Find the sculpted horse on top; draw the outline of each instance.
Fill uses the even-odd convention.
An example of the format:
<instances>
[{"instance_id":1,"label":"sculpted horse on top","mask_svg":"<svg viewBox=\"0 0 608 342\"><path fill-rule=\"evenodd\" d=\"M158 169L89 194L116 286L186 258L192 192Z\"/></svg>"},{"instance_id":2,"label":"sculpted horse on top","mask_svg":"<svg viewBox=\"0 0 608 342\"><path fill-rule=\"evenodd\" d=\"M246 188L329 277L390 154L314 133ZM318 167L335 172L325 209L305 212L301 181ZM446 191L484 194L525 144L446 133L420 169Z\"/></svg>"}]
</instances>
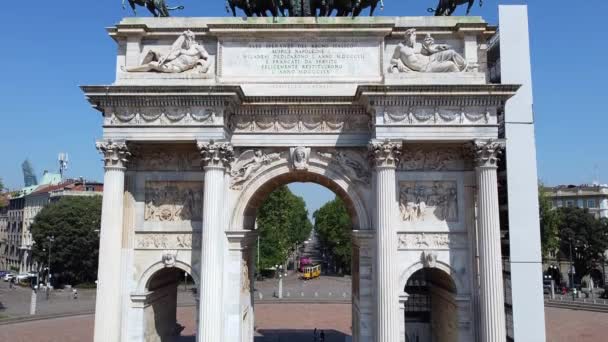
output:
<instances>
[{"instance_id":1,"label":"sculpted horse on top","mask_svg":"<svg viewBox=\"0 0 608 342\"><path fill-rule=\"evenodd\" d=\"M450 16L454 13L458 6L463 5L468 3L468 6L466 14L469 15L473 5L474 5L475 0L439 0L439 3L436 9L430 8L428 10L430 13L435 12L435 16ZM479 0L480 8L483 4L483 0Z\"/></svg>"},{"instance_id":2,"label":"sculpted horse on top","mask_svg":"<svg viewBox=\"0 0 608 342\"><path fill-rule=\"evenodd\" d=\"M124 2L128 1L135 15L137 15L136 5L147 8L153 16L158 17L169 17L170 15L169 11L176 10L183 10L185 6L167 7L165 0L126 0L122 0L122 6L124 10L126 7Z\"/></svg>"}]
</instances>

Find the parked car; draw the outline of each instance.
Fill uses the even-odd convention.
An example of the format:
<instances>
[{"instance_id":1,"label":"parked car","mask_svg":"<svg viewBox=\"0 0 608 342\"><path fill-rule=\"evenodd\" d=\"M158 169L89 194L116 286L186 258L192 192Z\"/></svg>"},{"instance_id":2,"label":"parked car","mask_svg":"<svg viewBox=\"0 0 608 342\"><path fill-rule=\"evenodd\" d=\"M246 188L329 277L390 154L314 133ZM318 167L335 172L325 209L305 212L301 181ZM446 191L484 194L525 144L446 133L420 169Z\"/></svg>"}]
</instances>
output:
<instances>
[{"instance_id":1,"label":"parked car","mask_svg":"<svg viewBox=\"0 0 608 342\"><path fill-rule=\"evenodd\" d=\"M16 280L19 282L24 281L30 278L35 277L30 273L21 273L16 276Z\"/></svg>"},{"instance_id":2,"label":"parked car","mask_svg":"<svg viewBox=\"0 0 608 342\"><path fill-rule=\"evenodd\" d=\"M9 271L0 271L0 278L4 277L8 272L9 274Z\"/></svg>"},{"instance_id":3,"label":"parked car","mask_svg":"<svg viewBox=\"0 0 608 342\"><path fill-rule=\"evenodd\" d=\"M544 294L551 294L551 287L552 285L551 280L546 279L544 280L543 281L543 290Z\"/></svg>"},{"instance_id":4,"label":"parked car","mask_svg":"<svg viewBox=\"0 0 608 342\"><path fill-rule=\"evenodd\" d=\"M6 282L11 281L14 277L15 279L15 275L11 273L8 273L4 275L3 280Z\"/></svg>"}]
</instances>

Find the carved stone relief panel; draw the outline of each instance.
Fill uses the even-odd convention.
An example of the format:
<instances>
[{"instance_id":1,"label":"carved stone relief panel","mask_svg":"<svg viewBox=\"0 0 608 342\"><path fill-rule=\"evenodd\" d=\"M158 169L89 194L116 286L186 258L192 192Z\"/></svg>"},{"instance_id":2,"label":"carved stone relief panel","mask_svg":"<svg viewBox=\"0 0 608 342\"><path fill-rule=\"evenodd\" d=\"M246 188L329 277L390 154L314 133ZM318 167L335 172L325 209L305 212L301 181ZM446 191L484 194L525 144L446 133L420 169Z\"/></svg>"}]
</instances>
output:
<instances>
[{"instance_id":1,"label":"carved stone relief panel","mask_svg":"<svg viewBox=\"0 0 608 342\"><path fill-rule=\"evenodd\" d=\"M398 237L398 248L401 250L447 250L453 248L466 248L466 234L433 233L400 233Z\"/></svg>"},{"instance_id":2,"label":"carved stone relief panel","mask_svg":"<svg viewBox=\"0 0 608 342\"><path fill-rule=\"evenodd\" d=\"M457 183L454 181L406 181L400 183L399 196L400 214L402 221L419 222L458 222L458 202Z\"/></svg>"},{"instance_id":3,"label":"carved stone relief panel","mask_svg":"<svg viewBox=\"0 0 608 342\"><path fill-rule=\"evenodd\" d=\"M197 182L157 181L148 181L145 186L145 202L144 219L148 222L170 222L193 221L202 221L203 195L203 182Z\"/></svg>"},{"instance_id":4,"label":"carved stone relief panel","mask_svg":"<svg viewBox=\"0 0 608 342\"><path fill-rule=\"evenodd\" d=\"M472 160L467 155L466 147L461 145L451 146L444 146L432 144L410 145L406 144L403 149L401 161L399 168L402 171L460 171L473 169Z\"/></svg>"},{"instance_id":5,"label":"carved stone relief panel","mask_svg":"<svg viewBox=\"0 0 608 342\"><path fill-rule=\"evenodd\" d=\"M151 249L172 250L197 249L201 247L201 233L155 233L137 234L135 241L135 248L140 249Z\"/></svg>"},{"instance_id":6,"label":"carved stone relief panel","mask_svg":"<svg viewBox=\"0 0 608 342\"><path fill-rule=\"evenodd\" d=\"M370 116L364 111L351 108L335 108L327 107L319 108L312 105L305 108L296 108L292 107L280 108L240 108L237 113L231 116L230 122L230 126L233 132L240 133L272 132L291 133L331 133L354 132L365 132L369 131L370 125Z\"/></svg>"},{"instance_id":7,"label":"carved stone relief panel","mask_svg":"<svg viewBox=\"0 0 608 342\"><path fill-rule=\"evenodd\" d=\"M259 171L276 161L286 158L286 152L277 152L268 150L256 149L252 149L250 150L245 150L240 153L231 166L231 189L236 190L242 189L242 186Z\"/></svg>"},{"instance_id":8,"label":"carved stone relief panel","mask_svg":"<svg viewBox=\"0 0 608 342\"><path fill-rule=\"evenodd\" d=\"M334 165L348 178L355 182L361 183L365 185L369 185L371 181L371 171L366 158L366 150L347 149L324 149L322 150L316 150L315 153L316 157L330 165Z\"/></svg>"},{"instance_id":9,"label":"carved stone relief panel","mask_svg":"<svg viewBox=\"0 0 608 342\"><path fill-rule=\"evenodd\" d=\"M144 171L202 171L201 166L201 158L194 145L162 145L152 144L150 145L136 145L130 148L133 154L132 161L129 165L129 170Z\"/></svg>"}]
</instances>

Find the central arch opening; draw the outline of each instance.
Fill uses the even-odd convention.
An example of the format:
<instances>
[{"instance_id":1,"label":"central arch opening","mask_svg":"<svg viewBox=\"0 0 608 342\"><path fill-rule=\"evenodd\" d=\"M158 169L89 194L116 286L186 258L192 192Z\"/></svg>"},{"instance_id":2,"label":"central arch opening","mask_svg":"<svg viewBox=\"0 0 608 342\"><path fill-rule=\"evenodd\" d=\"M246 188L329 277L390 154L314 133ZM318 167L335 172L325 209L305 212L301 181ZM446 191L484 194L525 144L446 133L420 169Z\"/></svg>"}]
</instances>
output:
<instances>
[{"instance_id":1,"label":"central arch opening","mask_svg":"<svg viewBox=\"0 0 608 342\"><path fill-rule=\"evenodd\" d=\"M255 275L252 287L255 309L255 342L286 340L314 340L315 334L319 341L322 335L325 341L342 341L353 334L353 294L358 286L358 267L356 246L352 242L352 230L360 227L361 214L353 197L352 189L347 189L326 177L311 173L291 172L273 178L258 188L246 206L244 223L247 228L256 230L258 234L255 263Z\"/></svg>"}]
</instances>

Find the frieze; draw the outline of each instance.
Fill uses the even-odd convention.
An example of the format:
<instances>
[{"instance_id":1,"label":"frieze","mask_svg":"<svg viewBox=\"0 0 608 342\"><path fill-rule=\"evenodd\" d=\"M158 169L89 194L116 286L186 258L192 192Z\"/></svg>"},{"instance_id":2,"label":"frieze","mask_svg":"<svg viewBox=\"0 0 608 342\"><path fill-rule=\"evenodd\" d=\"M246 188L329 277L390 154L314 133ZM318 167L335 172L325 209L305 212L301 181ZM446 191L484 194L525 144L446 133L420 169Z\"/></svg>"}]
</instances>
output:
<instances>
[{"instance_id":1,"label":"frieze","mask_svg":"<svg viewBox=\"0 0 608 342\"><path fill-rule=\"evenodd\" d=\"M144 219L148 222L169 222L198 221L202 221L203 195L203 182L150 181L145 184L145 202Z\"/></svg>"},{"instance_id":2,"label":"frieze","mask_svg":"<svg viewBox=\"0 0 608 342\"><path fill-rule=\"evenodd\" d=\"M363 112L358 113L354 110L341 109L337 110L332 109L308 108L305 110L282 110L279 108L255 109L254 110L244 109L237 111L237 114L231 116L230 125L233 132L240 133L272 132L291 133L331 133L354 132L365 132L369 131L370 125L370 116Z\"/></svg>"},{"instance_id":3,"label":"frieze","mask_svg":"<svg viewBox=\"0 0 608 342\"><path fill-rule=\"evenodd\" d=\"M130 166L130 170L145 171L202 171L201 166L200 154L193 148L187 148L186 146L174 145L160 145L154 144L144 146L140 145L136 145L131 148L133 152L133 160Z\"/></svg>"},{"instance_id":4,"label":"frieze","mask_svg":"<svg viewBox=\"0 0 608 342\"><path fill-rule=\"evenodd\" d=\"M467 157L468 152L465 146L461 145L456 146L426 145L410 145L406 144L403 149L402 160L399 166L399 170L404 171L460 171L472 169L472 159Z\"/></svg>"},{"instance_id":5,"label":"frieze","mask_svg":"<svg viewBox=\"0 0 608 342\"><path fill-rule=\"evenodd\" d=\"M201 247L201 234L196 232L194 233L180 233L176 234L166 233L155 233L137 234L135 240L135 248L140 249L149 249L153 250L157 249L166 250L172 250L197 249Z\"/></svg>"},{"instance_id":6,"label":"frieze","mask_svg":"<svg viewBox=\"0 0 608 342\"><path fill-rule=\"evenodd\" d=\"M438 250L456 248L466 248L466 234L434 233L400 233L398 237L398 250Z\"/></svg>"},{"instance_id":7,"label":"frieze","mask_svg":"<svg viewBox=\"0 0 608 342\"><path fill-rule=\"evenodd\" d=\"M105 112L104 125L109 126L159 126L182 125L190 125L195 126L221 124L217 114L222 112L216 108L177 107L109 107Z\"/></svg>"},{"instance_id":8,"label":"frieze","mask_svg":"<svg viewBox=\"0 0 608 342\"><path fill-rule=\"evenodd\" d=\"M326 150L316 151L317 157L331 165L337 166L343 174L353 181L361 183L365 185L369 185L371 181L371 171L366 158L367 151L363 150L347 150L341 149L339 150Z\"/></svg>"},{"instance_id":9,"label":"frieze","mask_svg":"<svg viewBox=\"0 0 608 342\"><path fill-rule=\"evenodd\" d=\"M398 107L388 107L384 109L384 120L385 124L402 125L440 125L444 124L457 125L484 125L496 123L496 109L488 107L414 107L407 108Z\"/></svg>"},{"instance_id":10,"label":"frieze","mask_svg":"<svg viewBox=\"0 0 608 342\"><path fill-rule=\"evenodd\" d=\"M457 183L454 181L408 181L400 183L399 194L399 202L401 219L404 221L415 222L431 221L432 222L458 222L458 202Z\"/></svg>"}]
</instances>

